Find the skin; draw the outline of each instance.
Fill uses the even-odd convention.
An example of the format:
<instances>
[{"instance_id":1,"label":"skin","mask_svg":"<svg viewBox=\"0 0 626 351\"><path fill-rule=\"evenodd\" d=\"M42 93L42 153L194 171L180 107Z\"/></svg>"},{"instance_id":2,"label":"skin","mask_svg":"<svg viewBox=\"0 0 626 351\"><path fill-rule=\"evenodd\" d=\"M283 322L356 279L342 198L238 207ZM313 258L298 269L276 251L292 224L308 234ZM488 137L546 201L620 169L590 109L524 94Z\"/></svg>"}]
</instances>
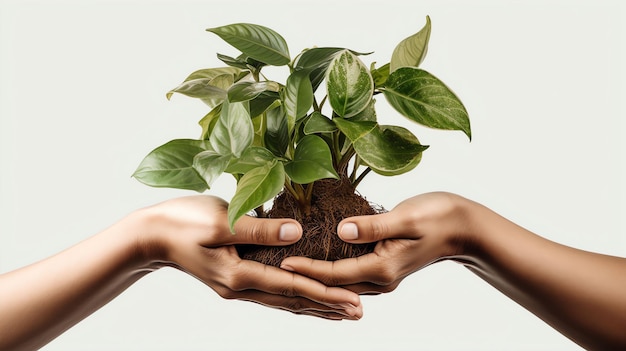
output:
<instances>
[{"instance_id":1,"label":"skin","mask_svg":"<svg viewBox=\"0 0 626 351\"><path fill-rule=\"evenodd\" d=\"M261 219L245 217L236 223L234 236L230 232L227 221L227 203L221 199L209 196L191 196L172 200L134 212L100 233L54 256L17 270L0 275L0 350L29 350L38 349L110 301L143 276L164 267L174 267L199 279L224 298L246 300L296 313L315 316L333 320L358 319L362 316L362 308L358 294L343 288L326 286L318 281L271 266L240 259L233 244L250 243L265 245L287 245L299 240L302 230L298 223L289 219Z\"/></svg>"},{"instance_id":2,"label":"skin","mask_svg":"<svg viewBox=\"0 0 626 351\"><path fill-rule=\"evenodd\" d=\"M515 224L482 205L454 194L446 193L430 193L416 196L404 201L391 211L385 214L349 218L339 224L339 236L345 241L352 243L378 242L373 253L356 258L332 262L318 261L302 257L290 257L283 261L281 268L315 278L329 286L341 286L361 294L391 292L407 276L431 264L446 260L456 261L584 348L592 350L611 350L626 349L626 259L584 251L559 244L541 237Z\"/></svg>"}]
</instances>

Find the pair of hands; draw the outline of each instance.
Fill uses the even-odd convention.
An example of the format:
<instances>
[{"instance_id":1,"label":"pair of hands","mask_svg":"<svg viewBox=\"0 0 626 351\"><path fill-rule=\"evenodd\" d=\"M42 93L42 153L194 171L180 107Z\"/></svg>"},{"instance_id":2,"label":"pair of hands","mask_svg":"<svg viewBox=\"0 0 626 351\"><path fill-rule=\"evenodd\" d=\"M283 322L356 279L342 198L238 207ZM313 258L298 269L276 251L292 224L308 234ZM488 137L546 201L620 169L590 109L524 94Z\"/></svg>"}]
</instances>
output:
<instances>
[{"instance_id":1,"label":"pair of hands","mask_svg":"<svg viewBox=\"0 0 626 351\"><path fill-rule=\"evenodd\" d=\"M236 235L231 234L227 222L227 203L222 199L210 196L194 196L175 199L144 209L148 228L138 241L141 250L152 266L173 266L203 281L223 298L248 300L272 307L333 320L362 318L363 309L358 295L393 291L406 276L433 262L455 254L453 235L456 229L454 195L445 193L432 193L414 197L401 203L390 212L378 215L348 218L339 225L338 232L343 240L353 243L377 242L374 252L360 257L332 262L320 261L302 257L291 257L284 260L280 268L269 266L253 261L240 259L234 244L288 245L297 241L302 235L301 226L293 219L267 219L244 217L237 222L235 228Z\"/></svg>"}]
</instances>

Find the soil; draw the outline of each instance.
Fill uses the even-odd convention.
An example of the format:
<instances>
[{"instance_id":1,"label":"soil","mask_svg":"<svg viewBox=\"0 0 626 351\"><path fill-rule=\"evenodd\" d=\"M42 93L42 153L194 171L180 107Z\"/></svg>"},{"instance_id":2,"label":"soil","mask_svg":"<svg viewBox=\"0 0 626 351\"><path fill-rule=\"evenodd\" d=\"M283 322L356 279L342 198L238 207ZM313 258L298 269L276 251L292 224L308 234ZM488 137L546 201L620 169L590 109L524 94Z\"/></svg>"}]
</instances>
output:
<instances>
[{"instance_id":1,"label":"soil","mask_svg":"<svg viewBox=\"0 0 626 351\"><path fill-rule=\"evenodd\" d=\"M251 245L238 245L237 247L240 257L260 262L278 267L283 259L290 256L303 256L316 259L330 261L346 258L356 257L373 251L375 243L361 244L350 244L343 241L337 235L337 225L344 218L361 215L369 215L380 213L382 209L377 208L356 192L348 180L323 179L314 183L313 194L310 213L305 215L299 208L297 202L290 193L284 192L278 195L274 201L273 207L267 211L266 216L270 218L293 218L301 223L303 230L303 236L297 243L288 246L274 247Z\"/></svg>"}]
</instances>

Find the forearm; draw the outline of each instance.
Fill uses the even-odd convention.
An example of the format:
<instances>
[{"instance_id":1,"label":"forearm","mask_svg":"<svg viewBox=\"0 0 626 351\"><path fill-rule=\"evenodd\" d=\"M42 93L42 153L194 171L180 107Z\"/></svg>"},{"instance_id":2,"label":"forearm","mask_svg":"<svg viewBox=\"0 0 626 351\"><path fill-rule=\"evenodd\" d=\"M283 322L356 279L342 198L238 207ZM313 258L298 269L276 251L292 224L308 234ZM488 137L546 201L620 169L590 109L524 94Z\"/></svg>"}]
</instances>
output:
<instances>
[{"instance_id":1,"label":"forearm","mask_svg":"<svg viewBox=\"0 0 626 351\"><path fill-rule=\"evenodd\" d=\"M479 276L571 339L585 348L594 349L620 349L626 347L626 335L623 330L626 325L626 259L583 251L555 243L532 233L480 205L472 203L469 207L469 225L470 239L467 246L468 267Z\"/></svg>"},{"instance_id":2,"label":"forearm","mask_svg":"<svg viewBox=\"0 0 626 351\"><path fill-rule=\"evenodd\" d=\"M56 255L42 261L23 268L0 276L0 350L35 349L41 347L107 303L151 269L143 265L141 255L137 255L136 233L138 229L136 217L130 216L102 232Z\"/></svg>"}]
</instances>

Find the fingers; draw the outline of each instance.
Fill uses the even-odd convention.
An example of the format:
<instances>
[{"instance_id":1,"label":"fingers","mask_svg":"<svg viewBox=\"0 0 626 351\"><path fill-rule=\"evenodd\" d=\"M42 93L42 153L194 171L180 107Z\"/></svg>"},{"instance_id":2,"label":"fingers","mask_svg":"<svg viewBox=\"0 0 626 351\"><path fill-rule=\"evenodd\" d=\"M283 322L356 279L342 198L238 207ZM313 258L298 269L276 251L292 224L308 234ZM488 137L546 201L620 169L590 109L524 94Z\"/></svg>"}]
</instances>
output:
<instances>
[{"instance_id":1,"label":"fingers","mask_svg":"<svg viewBox=\"0 0 626 351\"><path fill-rule=\"evenodd\" d=\"M334 307L320 304L302 297L289 297L253 290L246 290L241 292L233 292L233 297L239 299L257 303L264 306L283 310L302 315L307 315L332 320L341 320L345 319L352 320L358 320L362 315L362 311L360 315L354 313L349 313L344 310L351 306L338 305Z\"/></svg>"},{"instance_id":2,"label":"fingers","mask_svg":"<svg viewBox=\"0 0 626 351\"><path fill-rule=\"evenodd\" d=\"M297 221L290 219L269 219L244 216L237 221L235 225L235 234L227 234L221 236L221 241L217 245L243 244L253 244L271 246L280 246L292 244L300 239L302 235L302 230L301 226Z\"/></svg>"},{"instance_id":3,"label":"fingers","mask_svg":"<svg viewBox=\"0 0 626 351\"><path fill-rule=\"evenodd\" d=\"M392 211L390 212L376 215L358 216L345 219L338 225L338 233L340 238L346 242L355 243L365 243L381 241L381 240L395 238L410 238L411 233L408 229L407 220L404 216L398 215Z\"/></svg>"},{"instance_id":4,"label":"fingers","mask_svg":"<svg viewBox=\"0 0 626 351\"><path fill-rule=\"evenodd\" d=\"M290 271L315 279L329 286L346 286L364 283L368 283L359 288L360 292L386 292L387 288L373 289L372 285L387 287L395 283L398 278L397 274L390 269L389 265L383 263L387 260L382 260L374 253L370 253L359 257L332 261L315 260L304 257L287 257L281 264L281 268Z\"/></svg>"},{"instance_id":5,"label":"fingers","mask_svg":"<svg viewBox=\"0 0 626 351\"><path fill-rule=\"evenodd\" d=\"M360 318L363 314L361 302L358 294L342 288L334 287L328 287L318 281L271 266L267 266L254 261L241 260L236 269L237 271L230 280L223 284L228 290L219 294L227 298L239 298L243 295L250 294L256 298L255 300L269 305L280 305L290 299L282 299L274 297L274 300L268 299L262 299L260 294L250 292L255 291L287 298L301 297L311 302L305 304L302 299L289 300L297 304L288 305L287 309L299 311L314 311L329 312L320 306L330 307L333 312L341 310L351 317Z\"/></svg>"}]
</instances>

